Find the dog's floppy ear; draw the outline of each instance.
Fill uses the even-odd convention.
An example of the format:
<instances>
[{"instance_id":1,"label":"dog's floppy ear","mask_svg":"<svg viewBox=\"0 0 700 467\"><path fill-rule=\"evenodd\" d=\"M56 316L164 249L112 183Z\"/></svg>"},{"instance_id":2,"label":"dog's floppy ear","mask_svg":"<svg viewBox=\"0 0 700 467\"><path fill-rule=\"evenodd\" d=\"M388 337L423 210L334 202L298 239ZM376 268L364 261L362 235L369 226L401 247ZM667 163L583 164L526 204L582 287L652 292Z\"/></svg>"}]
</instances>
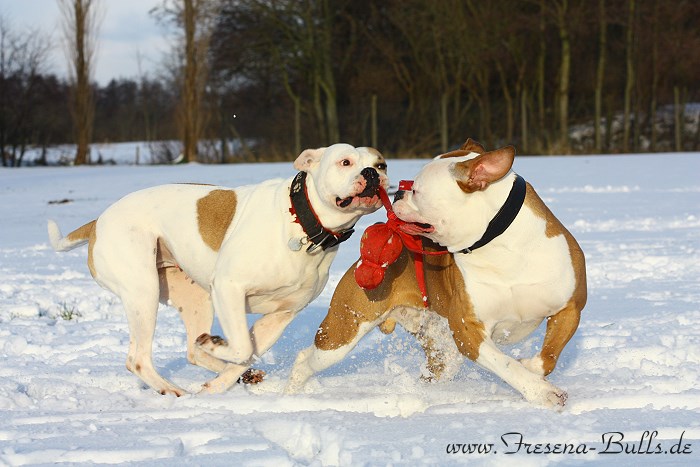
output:
<instances>
[{"instance_id":1,"label":"dog's floppy ear","mask_svg":"<svg viewBox=\"0 0 700 467\"><path fill-rule=\"evenodd\" d=\"M478 142L472 139L473 138L468 138L464 144L462 145L460 149L475 153L482 154L486 152L485 148Z\"/></svg>"},{"instance_id":2,"label":"dog's floppy ear","mask_svg":"<svg viewBox=\"0 0 700 467\"><path fill-rule=\"evenodd\" d=\"M452 170L455 178L459 186L464 192L469 193L486 189L490 183L498 180L506 175L511 168L514 160L515 150L514 146L507 146L497 150L486 152L478 156L473 159L455 164Z\"/></svg>"},{"instance_id":3,"label":"dog's floppy ear","mask_svg":"<svg viewBox=\"0 0 700 467\"><path fill-rule=\"evenodd\" d=\"M299 171L307 171L317 164L320 160L324 152L327 148L323 146L322 148L312 149L307 149L303 151L297 158L294 163L294 168Z\"/></svg>"}]
</instances>

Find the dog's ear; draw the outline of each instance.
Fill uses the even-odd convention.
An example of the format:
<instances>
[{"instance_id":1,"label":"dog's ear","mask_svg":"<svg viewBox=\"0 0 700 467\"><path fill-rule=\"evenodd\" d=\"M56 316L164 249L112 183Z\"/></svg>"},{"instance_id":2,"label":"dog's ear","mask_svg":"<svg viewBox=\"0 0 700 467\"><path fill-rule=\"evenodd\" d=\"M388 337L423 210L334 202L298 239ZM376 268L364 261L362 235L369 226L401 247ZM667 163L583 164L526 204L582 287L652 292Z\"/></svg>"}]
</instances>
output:
<instances>
[{"instance_id":1,"label":"dog's ear","mask_svg":"<svg viewBox=\"0 0 700 467\"><path fill-rule=\"evenodd\" d=\"M464 144L462 145L460 149L463 150L480 154L482 154L486 152L485 148L478 142L472 139L473 138L468 138Z\"/></svg>"},{"instance_id":2,"label":"dog's ear","mask_svg":"<svg viewBox=\"0 0 700 467\"><path fill-rule=\"evenodd\" d=\"M515 149L513 146L507 146L497 150L486 152L478 156L473 159L455 164L452 170L454 176L459 186L464 192L469 193L486 189L490 183L498 180L506 175L510 170L514 161Z\"/></svg>"},{"instance_id":3,"label":"dog's ear","mask_svg":"<svg viewBox=\"0 0 700 467\"><path fill-rule=\"evenodd\" d=\"M325 146L321 148L313 149L307 149L303 151L297 158L294 163L294 168L299 171L307 171L317 164L320 160L323 154L327 148Z\"/></svg>"}]
</instances>

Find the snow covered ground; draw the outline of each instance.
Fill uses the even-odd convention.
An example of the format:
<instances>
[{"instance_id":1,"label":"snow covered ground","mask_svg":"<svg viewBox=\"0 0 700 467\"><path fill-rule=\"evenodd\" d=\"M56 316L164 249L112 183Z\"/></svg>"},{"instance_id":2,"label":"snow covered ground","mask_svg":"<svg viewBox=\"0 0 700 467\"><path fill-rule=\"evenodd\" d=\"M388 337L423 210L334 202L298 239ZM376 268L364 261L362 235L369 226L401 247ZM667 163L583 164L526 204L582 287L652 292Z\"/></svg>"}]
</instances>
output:
<instances>
[{"instance_id":1,"label":"snow covered ground","mask_svg":"<svg viewBox=\"0 0 700 467\"><path fill-rule=\"evenodd\" d=\"M466 361L455 380L430 384L418 381L423 359L418 345L404 332L370 334L344 362L314 377L303 395L285 395L281 392L297 352L310 344L340 275L357 258L359 235L342 245L326 290L297 319L258 366L269 373L265 381L258 386L238 386L223 395L163 397L146 388L124 367L129 337L125 317L116 298L93 282L86 266L86 248L58 255L47 245L45 219L54 217L66 232L91 219L124 194L143 187L169 182L193 181L233 186L293 174L291 164L144 166L0 169L0 465L85 464L208 465L505 465L579 464L592 462L622 465L700 465L700 153L620 156L517 158L514 169L529 181L579 241L588 258L589 299L578 331L564 352L551 380L570 394L567 407L560 413L530 405L499 379ZM193 392L212 374L186 363L184 330L174 309L161 309L155 343L155 360L162 373ZM389 162L392 181L412 177L426 161ZM507 351L519 357L534 353L542 340L542 330ZM386 218L379 213L362 220L358 230ZM579 453L552 454L571 448Z\"/></svg>"}]
</instances>

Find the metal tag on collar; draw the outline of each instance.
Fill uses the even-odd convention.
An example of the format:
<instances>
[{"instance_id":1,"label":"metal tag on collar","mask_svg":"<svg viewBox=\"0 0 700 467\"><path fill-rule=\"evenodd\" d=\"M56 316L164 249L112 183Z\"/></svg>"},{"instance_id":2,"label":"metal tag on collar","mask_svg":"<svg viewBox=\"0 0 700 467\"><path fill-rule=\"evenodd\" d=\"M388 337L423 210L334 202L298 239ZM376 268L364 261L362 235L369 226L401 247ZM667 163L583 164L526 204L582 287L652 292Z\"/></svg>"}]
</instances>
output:
<instances>
[{"instance_id":1,"label":"metal tag on collar","mask_svg":"<svg viewBox=\"0 0 700 467\"><path fill-rule=\"evenodd\" d=\"M312 237L309 237L309 241L310 245L307 248L307 253L312 253L320 247L325 250L326 247L324 245L325 243L331 235L329 232L321 231Z\"/></svg>"}]
</instances>

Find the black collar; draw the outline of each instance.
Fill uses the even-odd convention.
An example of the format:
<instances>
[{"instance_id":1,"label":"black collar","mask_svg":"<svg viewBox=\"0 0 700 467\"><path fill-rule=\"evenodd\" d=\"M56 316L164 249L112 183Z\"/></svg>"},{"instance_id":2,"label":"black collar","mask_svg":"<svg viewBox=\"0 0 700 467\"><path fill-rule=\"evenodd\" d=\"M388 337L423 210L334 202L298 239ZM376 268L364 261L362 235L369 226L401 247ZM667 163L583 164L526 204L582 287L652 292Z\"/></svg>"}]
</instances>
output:
<instances>
[{"instance_id":1,"label":"black collar","mask_svg":"<svg viewBox=\"0 0 700 467\"><path fill-rule=\"evenodd\" d=\"M318 219L308 199L306 183L307 172L299 172L293 180L290 190L290 198L292 206L289 211L297 217L295 221L299 223L306 234L310 244L306 251L310 253L320 246L324 250L336 246L348 239L354 231L353 227L339 232L335 232L325 228Z\"/></svg>"},{"instance_id":2,"label":"black collar","mask_svg":"<svg viewBox=\"0 0 700 467\"><path fill-rule=\"evenodd\" d=\"M516 217L524 202L526 191L526 182L522 177L516 174L514 182L506 201L488 225L483 235L479 240L469 247L458 251L457 253L463 253L467 254L485 245L506 231Z\"/></svg>"}]
</instances>

